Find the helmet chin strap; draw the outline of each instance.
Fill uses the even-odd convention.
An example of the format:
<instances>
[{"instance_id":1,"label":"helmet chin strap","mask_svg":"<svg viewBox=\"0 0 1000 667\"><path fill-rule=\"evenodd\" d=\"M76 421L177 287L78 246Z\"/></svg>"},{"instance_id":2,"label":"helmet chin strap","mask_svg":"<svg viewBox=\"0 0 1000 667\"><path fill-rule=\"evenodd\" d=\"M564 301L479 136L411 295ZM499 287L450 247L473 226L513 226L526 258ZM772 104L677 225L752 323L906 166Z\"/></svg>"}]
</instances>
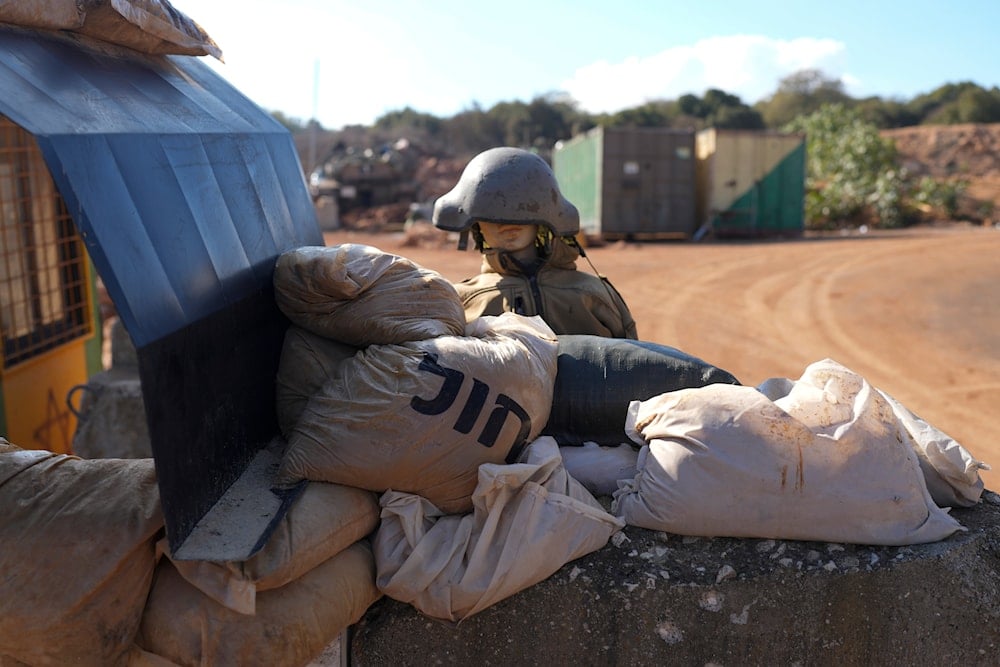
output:
<instances>
[{"instance_id":1,"label":"helmet chin strap","mask_svg":"<svg viewBox=\"0 0 1000 667\"><path fill-rule=\"evenodd\" d=\"M593 266L586 254L583 247L579 243L576 236L567 236L565 237L561 237L565 243L571 247L576 249L582 258L588 259L588 263L596 274L597 272Z\"/></svg>"},{"instance_id":2,"label":"helmet chin strap","mask_svg":"<svg viewBox=\"0 0 1000 667\"><path fill-rule=\"evenodd\" d=\"M585 259L595 275L599 278L610 296L612 296L612 290L617 291L606 276L600 274L590 259L585 252L583 247L579 243L578 239L575 236L561 237L570 246L576 249L579 253L581 257Z\"/></svg>"},{"instance_id":3,"label":"helmet chin strap","mask_svg":"<svg viewBox=\"0 0 1000 667\"><path fill-rule=\"evenodd\" d=\"M461 251L466 251L468 246L469 230L465 229L459 233L459 237L457 249Z\"/></svg>"}]
</instances>

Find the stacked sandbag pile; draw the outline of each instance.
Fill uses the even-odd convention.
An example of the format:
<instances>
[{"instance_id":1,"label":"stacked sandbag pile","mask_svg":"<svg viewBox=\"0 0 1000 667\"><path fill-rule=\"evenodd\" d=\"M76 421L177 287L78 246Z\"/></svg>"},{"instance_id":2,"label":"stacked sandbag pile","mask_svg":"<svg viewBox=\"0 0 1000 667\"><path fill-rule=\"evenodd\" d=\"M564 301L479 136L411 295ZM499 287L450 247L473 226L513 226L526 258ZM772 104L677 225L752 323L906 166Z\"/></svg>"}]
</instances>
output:
<instances>
[{"instance_id":1,"label":"stacked sandbag pile","mask_svg":"<svg viewBox=\"0 0 1000 667\"><path fill-rule=\"evenodd\" d=\"M340 246L298 248L280 256L274 279L277 304L292 322L280 364L277 392L279 415L288 443L278 474L279 483L293 484L303 479L339 483L381 493L390 490L419 494L447 513L470 512L480 464L513 462L526 444L538 436L550 412L556 364L557 339L540 319L512 315L477 320L466 327L464 312L454 287L442 277L407 260L365 245L345 244Z\"/></svg>"},{"instance_id":2,"label":"stacked sandbag pile","mask_svg":"<svg viewBox=\"0 0 1000 667\"><path fill-rule=\"evenodd\" d=\"M382 595L375 586L374 558L365 537L378 525L379 502L372 492L333 484L309 483L258 553L245 562L173 561L167 553L153 459L92 459L19 448L0 438L0 609L0 665L94 665L305 664L318 655Z\"/></svg>"},{"instance_id":3,"label":"stacked sandbag pile","mask_svg":"<svg viewBox=\"0 0 1000 667\"><path fill-rule=\"evenodd\" d=\"M152 459L109 459L89 460L45 451L23 450L0 437L0 609L0 664L113 666L126 664L136 652L134 644L156 563L156 542L161 538L164 525Z\"/></svg>"},{"instance_id":4,"label":"stacked sandbag pile","mask_svg":"<svg viewBox=\"0 0 1000 667\"><path fill-rule=\"evenodd\" d=\"M381 493L382 521L374 539L379 591L410 603L428 615L451 620L461 619L548 576L568 561L601 547L623 525L563 470L554 439L538 438L551 413L558 345L556 337L541 319L509 314L466 322L461 303L452 285L437 274L370 246L346 244L340 246L298 248L279 257L275 273L276 301L292 323L286 336L277 379L278 419L288 443L279 471L279 482L292 485L303 479L340 484Z\"/></svg>"},{"instance_id":5,"label":"stacked sandbag pile","mask_svg":"<svg viewBox=\"0 0 1000 667\"><path fill-rule=\"evenodd\" d=\"M371 492L335 484L309 483L260 550L245 562L174 561L167 555L159 563L135 643L148 654L181 665L305 665L340 635L343 629L356 622L381 595L374 585L374 563L370 546L364 538L377 526L379 509L376 496ZM166 551L165 539L160 541L159 550Z\"/></svg>"},{"instance_id":6,"label":"stacked sandbag pile","mask_svg":"<svg viewBox=\"0 0 1000 667\"><path fill-rule=\"evenodd\" d=\"M137 640L148 653L182 664L303 664L316 656L382 595L375 585L375 563L368 537L379 524L379 498L372 488L322 472L322 465L307 461L317 475L283 475L291 487L307 479L303 491L260 551L245 562L176 561L168 554L159 566ZM359 354L384 344L458 335L464 333L464 317L451 284L405 260L367 246L349 245L334 247L303 247L284 254L277 260L274 277L276 302L292 323L285 337L276 380L276 411L280 430L291 441L281 469L289 468L288 458L301 449L295 434L314 419L324 425L330 416L308 406L331 391L345 414L358 412L366 400L331 384ZM378 421L362 422L364 438L377 439ZM360 437L352 437L347 444L363 442Z\"/></svg>"}]
</instances>

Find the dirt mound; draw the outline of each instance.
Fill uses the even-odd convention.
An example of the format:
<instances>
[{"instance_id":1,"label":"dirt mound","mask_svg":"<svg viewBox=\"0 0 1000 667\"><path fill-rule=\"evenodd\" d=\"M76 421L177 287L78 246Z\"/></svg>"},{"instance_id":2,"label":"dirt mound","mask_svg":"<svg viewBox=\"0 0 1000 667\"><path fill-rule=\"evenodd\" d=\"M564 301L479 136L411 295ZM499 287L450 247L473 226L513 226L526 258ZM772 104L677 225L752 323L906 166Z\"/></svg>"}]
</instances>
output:
<instances>
[{"instance_id":1,"label":"dirt mound","mask_svg":"<svg viewBox=\"0 0 1000 667\"><path fill-rule=\"evenodd\" d=\"M429 157L422 159L417 169L415 178L420 184L420 189L422 197L426 202L437 198L451 190L457 182L470 157L455 158L435 157Z\"/></svg>"},{"instance_id":2,"label":"dirt mound","mask_svg":"<svg viewBox=\"0 0 1000 667\"><path fill-rule=\"evenodd\" d=\"M962 124L941 126L916 126L883 131L881 136L893 139L906 167L914 173L943 178L955 176L970 177L980 177L986 175L1000 175L1000 124Z\"/></svg>"},{"instance_id":3,"label":"dirt mound","mask_svg":"<svg viewBox=\"0 0 1000 667\"><path fill-rule=\"evenodd\" d=\"M882 131L881 135L894 141L904 167L915 175L926 175L938 179L953 179L967 182L967 194L974 199L984 202L992 202L994 210L1000 210L1000 123L994 124L971 124L916 126Z\"/></svg>"}]
</instances>

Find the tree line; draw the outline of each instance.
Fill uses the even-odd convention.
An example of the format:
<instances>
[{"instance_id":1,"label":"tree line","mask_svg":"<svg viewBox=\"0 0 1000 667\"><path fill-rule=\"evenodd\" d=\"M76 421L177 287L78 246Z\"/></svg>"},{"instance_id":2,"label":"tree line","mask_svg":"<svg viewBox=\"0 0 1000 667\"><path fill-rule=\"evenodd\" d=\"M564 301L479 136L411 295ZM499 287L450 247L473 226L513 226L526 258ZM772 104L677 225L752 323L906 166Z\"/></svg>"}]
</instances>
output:
<instances>
[{"instance_id":1,"label":"tree line","mask_svg":"<svg viewBox=\"0 0 1000 667\"><path fill-rule=\"evenodd\" d=\"M812 68L782 78L773 94L750 106L737 96L718 89L709 89L701 95L685 94L674 100L656 100L612 113L592 114L580 110L574 100L562 93L549 93L528 101L499 102L486 110L476 104L445 119L407 107L383 114L370 126L347 126L333 133L274 112L274 116L300 138L307 132L321 137L316 155L320 160L331 145L378 146L404 136L427 153L446 156L470 156L489 147L507 145L534 148L547 157L555 144L600 125L607 127L655 127L694 130L706 128L763 130L772 129L805 134L807 158L805 217L808 228L828 228L861 223L890 227L903 225L931 217L962 217L959 206L968 183L959 178L943 180L913 177L900 165L893 142L880 137L879 130L926 124L985 123L1000 122L1000 88L986 89L972 82L948 83L908 101L871 97L856 99L845 93L842 82ZM973 203L975 214L984 217L993 214L991 202Z\"/></svg>"},{"instance_id":2,"label":"tree line","mask_svg":"<svg viewBox=\"0 0 1000 667\"><path fill-rule=\"evenodd\" d=\"M576 102L566 94L553 91L528 101L502 101L486 109L477 104L445 118L406 107L384 113L370 126L346 126L340 133L372 145L404 136L434 152L463 155L501 144L550 149L554 144L599 125L607 127L660 127L697 130L709 127L725 129L779 129L832 103L856 112L859 118L880 130L926 124L985 123L1000 122L1000 88L986 89L973 82L948 83L908 101L877 97L855 98L846 93L842 82L814 69L803 69L784 78L772 94L750 106L738 96L713 87L700 95L689 93L672 100L655 100L611 113L593 114L580 110ZM310 124L274 111L274 116L294 133L310 130Z\"/></svg>"}]
</instances>

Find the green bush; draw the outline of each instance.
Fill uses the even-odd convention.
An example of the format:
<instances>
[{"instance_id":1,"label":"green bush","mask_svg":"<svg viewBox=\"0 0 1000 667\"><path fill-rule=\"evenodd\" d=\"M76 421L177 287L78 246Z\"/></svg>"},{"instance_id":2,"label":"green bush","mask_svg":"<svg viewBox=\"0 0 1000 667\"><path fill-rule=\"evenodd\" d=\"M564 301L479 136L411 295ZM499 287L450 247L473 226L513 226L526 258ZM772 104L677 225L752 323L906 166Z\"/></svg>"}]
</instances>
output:
<instances>
[{"instance_id":1,"label":"green bush","mask_svg":"<svg viewBox=\"0 0 1000 667\"><path fill-rule=\"evenodd\" d=\"M925 175L915 184L910 196L914 203L922 208L927 209L947 219L953 219L958 217L960 199L967 189L968 183L963 180L941 181Z\"/></svg>"},{"instance_id":2,"label":"green bush","mask_svg":"<svg viewBox=\"0 0 1000 667\"><path fill-rule=\"evenodd\" d=\"M807 228L817 229L833 227L861 219L872 219L882 227L897 227L904 223L903 206L906 172L898 166L895 146L891 141L881 138L877 126L864 120L858 112L841 104L829 104L806 116L801 116L784 127L785 131L802 132L806 134L806 180L805 223Z\"/></svg>"}]
</instances>

